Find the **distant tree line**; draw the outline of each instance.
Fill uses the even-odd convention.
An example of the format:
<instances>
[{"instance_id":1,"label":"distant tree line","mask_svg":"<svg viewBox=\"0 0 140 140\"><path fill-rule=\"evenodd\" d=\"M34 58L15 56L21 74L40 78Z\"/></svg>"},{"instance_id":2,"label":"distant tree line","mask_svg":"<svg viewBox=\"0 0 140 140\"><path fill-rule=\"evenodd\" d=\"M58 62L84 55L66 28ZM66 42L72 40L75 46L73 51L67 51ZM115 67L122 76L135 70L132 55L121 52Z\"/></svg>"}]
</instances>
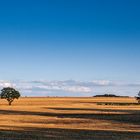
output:
<instances>
[{"instance_id":1,"label":"distant tree line","mask_svg":"<svg viewBox=\"0 0 140 140\"><path fill-rule=\"evenodd\" d=\"M101 95L96 95L92 97L130 97L128 96L120 96L113 94L105 94Z\"/></svg>"},{"instance_id":2,"label":"distant tree line","mask_svg":"<svg viewBox=\"0 0 140 140\"><path fill-rule=\"evenodd\" d=\"M124 97L125 98L130 96L120 96L113 94L105 94L101 95L96 95L92 97ZM140 104L140 92L139 92L137 97L135 97L139 104Z\"/></svg>"}]
</instances>

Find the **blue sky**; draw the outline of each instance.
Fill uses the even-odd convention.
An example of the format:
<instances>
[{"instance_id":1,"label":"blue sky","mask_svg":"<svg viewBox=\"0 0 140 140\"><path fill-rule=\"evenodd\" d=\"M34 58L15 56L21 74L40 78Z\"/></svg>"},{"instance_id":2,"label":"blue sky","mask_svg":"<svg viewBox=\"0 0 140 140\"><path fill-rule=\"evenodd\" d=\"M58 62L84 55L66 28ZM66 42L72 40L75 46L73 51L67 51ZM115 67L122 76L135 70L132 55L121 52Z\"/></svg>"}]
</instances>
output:
<instances>
[{"instance_id":1,"label":"blue sky","mask_svg":"<svg viewBox=\"0 0 140 140\"><path fill-rule=\"evenodd\" d=\"M39 0L41 1L33 0L23 0L25 1L12 0L14 1L7 0L0 2L0 62L1 66L0 71L1 86L7 83L17 83L17 80L24 81L29 84L32 81L50 81L50 84L56 80L59 81L75 80L73 81L95 81L99 83L105 81L125 83L127 86L126 90L121 90L123 87L114 86L108 89L104 87L104 89L100 88L100 93L109 92L113 92L118 90L118 94L127 94L134 95L140 87L139 85L140 69L140 22L140 4L139 0L114 0L116 1L108 0L60 0ZM91 95L99 92L98 89L93 84ZM43 89L43 95L47 95L48 91ZM82 93L79 89L77 95L83 95L84 89ZM67 92L67 90L60 91L63 95ZM73 91L75 87L74 87L69 91ZM57 95L57 91L52 95ZM35 93L34 89L31 94ZM129 85L137 85L132 87Z\"/></svg>"}]
</instances>

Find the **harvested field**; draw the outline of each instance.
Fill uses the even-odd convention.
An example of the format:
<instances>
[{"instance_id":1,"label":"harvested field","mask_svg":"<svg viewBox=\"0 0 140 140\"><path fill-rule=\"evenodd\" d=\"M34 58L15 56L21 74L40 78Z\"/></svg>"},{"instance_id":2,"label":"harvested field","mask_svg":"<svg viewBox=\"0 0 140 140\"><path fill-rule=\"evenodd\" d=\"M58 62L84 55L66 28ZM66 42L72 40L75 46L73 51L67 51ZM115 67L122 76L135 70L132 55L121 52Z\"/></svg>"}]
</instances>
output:
<instances>
[{"instance_id":1,"label":"harvested field","mask_svg":"<svg viewBox=\"0 0 140 140\"><path fill-rule=\"evenodd\" d=\"M83 140L140 140L140 106L134 98L104 98L98 97L100 98L21 98L15 101L12 106L8 106L6 100L1 100L0 105L0 117L1 115L0 124L0 140L45 140L49 139L56 140L78 140L76 139Z\"/></svg>"}]
</instances>

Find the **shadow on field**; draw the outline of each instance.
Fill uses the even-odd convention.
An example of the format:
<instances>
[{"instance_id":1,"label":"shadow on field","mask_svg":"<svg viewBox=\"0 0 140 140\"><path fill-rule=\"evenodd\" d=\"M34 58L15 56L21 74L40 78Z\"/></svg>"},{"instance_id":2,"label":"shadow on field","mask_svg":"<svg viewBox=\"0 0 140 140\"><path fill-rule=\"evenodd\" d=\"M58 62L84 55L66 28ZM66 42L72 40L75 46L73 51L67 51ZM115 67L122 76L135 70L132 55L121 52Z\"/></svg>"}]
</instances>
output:
<instances>
[{"instance_id":1,"label":"shadow on field","mask_svg":"<svg viewBox=\"0 0 140 140\"><path fill-rule=\"evenodd\" d=\"M125 140L139 140L140 138L140 133L138 132L130 132L114 131L96 130L85 130L69 129L51 128L23 128L23 130L19 130L16 128L17 130L7 131L9 130L0 130L0 140Z\"/></svg>"},{"instance_id":2,"label":"shadow on field","mask_svg":"<svg viewBox=\"0 0 140 140\"><path fill-rule=\"evenodd\" d=\"M61 113L55 112L57 113L47 112L38 112L24 111L8 110L0 110L0 115L27 115L44 116L49 117L66 118L73 118L86 119L90 119L105 120L114 121L122 123L126 123L136 125L140 125L140 112L138 109L137 111L131 110L124 111L120 110L115 110L117 112L124 112L124 114L114 114L110 113L114 110L112 110L93 109L95 111L103 111L103 113L82 113L82 110L86 110L87 112L87 109L71 108L49 108L47 109L63 110L67 110L69 111L68 113ZM81 113L70 113L70 110L81 110ZM104 114L104 111L106 111L109 113Z\"/></svg>"},{"instance_id":3,"label":"shadow on field","mask_svg":"<svg viewBox=\"0 0 140 140\"><path fill-rule=\"evenodd\" d=\"M122 110L116 109L118 110L114 109L116 110L110 109L92 109L84 108L86 109L82 108L47 108L50 109L62 111L82 111L80 112L85 111L98 111L101 113L78 113L70 114L68 113L64 114L60 114L62 115L58 117L67 118L78 118L91 119L106 120L115 121L123 123L133 124L136 125L140 125L140 110ZM121 112L123 114L112 114L115 112L119 112L117 113ZM105 113L107 114L104 114Z\"/></svg>"},{"instance_id":4,"label":"shadow on field","mask_svg":"<svg viewBox=\"0 0 140 140\"><path fill-rule=\"evenodd\" d=\"M98 109L84 108L60 108L56 107L58 108L47 108L45 109L50 109L64 111L96 111L107 112L111 113L112 112L120 112L134 114L140 114L140 110L127 110L113 109Z\"/></svg>"},{"instance_id":5,"label":"shadow on field","mask_svg":"<svg viewBox=\"0 0 140 140\"><path fill-rule=\"evenodd\" d=\"M127 106L134 105L139 106L140 104L138 103L124 102L76 102L74 103L88 104L92 104L101 105L105 105L118 106Z\"/></svg>"}]
</instances>

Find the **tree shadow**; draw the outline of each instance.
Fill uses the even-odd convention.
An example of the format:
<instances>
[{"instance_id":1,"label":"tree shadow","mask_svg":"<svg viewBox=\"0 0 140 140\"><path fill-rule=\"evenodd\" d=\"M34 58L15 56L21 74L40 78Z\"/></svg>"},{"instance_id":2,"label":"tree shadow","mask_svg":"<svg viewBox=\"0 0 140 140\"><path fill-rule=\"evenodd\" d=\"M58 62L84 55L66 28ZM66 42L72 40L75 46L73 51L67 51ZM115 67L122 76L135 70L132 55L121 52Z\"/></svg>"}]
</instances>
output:
<instances>
[{"instance_id":1,"label":"tree shadow","mask_svg":"<svg viewBox=\"0 0 140 140\"><path fill-rule=\"evenodd\" d=\"M0 130L0 140L37 140L79 140L117 140L139 140L140 138L140 133L138 132L129 132L115 131L97 130L86 130L70 129L52 128L35 128L27 127L21 128L24 130L17 130L20 128L16 127L16 130L8 131L10 130Z\"/></svg>"}]
</instances>

